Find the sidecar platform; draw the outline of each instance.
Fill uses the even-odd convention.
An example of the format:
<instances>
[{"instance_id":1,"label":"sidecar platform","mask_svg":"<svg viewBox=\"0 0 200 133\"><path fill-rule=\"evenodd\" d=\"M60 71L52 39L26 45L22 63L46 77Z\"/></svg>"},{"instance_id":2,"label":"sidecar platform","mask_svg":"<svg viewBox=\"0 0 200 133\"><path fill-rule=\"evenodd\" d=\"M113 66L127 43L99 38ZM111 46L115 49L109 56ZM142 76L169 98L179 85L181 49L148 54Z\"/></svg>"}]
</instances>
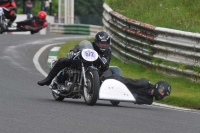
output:
<instances>
[{"instance_id":1,"label":"sidecar platform","mask_svg":"<svg viewBox=\"0 0 200 133\"><path fill-rule=\"evenodd\" d=\"M22 30L15 27L10 27L4 31L7 32L22 32L31 31L29 30Z\"/></svg>"},{"instance_id":2,"label":"sidecar platform","mask_svg":"<svg viewBox=\"0 0 200 133\"><path fill-rule=\"evenodd\" d=\"M130 102L134 102L135 104L136 100L135 98L126 86L122 83L114 79L108 79L104 81L101 86L99 92L99 100L108 100L119 101Z\"/></svg>"}]
</instances>

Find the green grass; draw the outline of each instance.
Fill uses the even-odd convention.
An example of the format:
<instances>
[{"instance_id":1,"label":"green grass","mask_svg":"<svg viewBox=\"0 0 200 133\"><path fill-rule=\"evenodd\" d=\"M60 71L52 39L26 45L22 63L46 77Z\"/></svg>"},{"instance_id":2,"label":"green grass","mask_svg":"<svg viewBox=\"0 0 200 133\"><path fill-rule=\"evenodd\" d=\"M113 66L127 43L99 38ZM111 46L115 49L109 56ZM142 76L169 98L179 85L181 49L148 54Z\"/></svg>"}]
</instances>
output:
<instances>
[{"instance_id":1,"label":"green grass","mask_svg":"<svg viewBox=\"0 0 200 133\"><path fill-rule=\"evenodd\" d=\"M58 53L57 58L66 57L68 53L75 45L79 44L80 41L78 40L76 41L72 41L68 42L63 45L61 45L61 49Z\"/></svg>"},{"instance_id":2,"label":"green grass","mask_svg":"<svg viewBox=\"0 0 200 133\"><path fill-rule=\"evenodd\" d=\"M200 83L193 82L181 77L172 77L166 76L153 70L147 68L141 65L123 62L116 58L117 57L112 56L111 62L110 65L117 66L122 70L124 76L127 77L135 79L141 78L145 78L150 80L153 84L162 79L167 81L171 84L172 88L172 91L171 96L165 99L160 102L161 103L178 106L181 107L185 107L195 109L200 109L200 87L199 89ZM69 51L71 49L82 40L77 40L79 41L71 41L66 43L62 45L58 55L58 58L65 57ZM89 41L92 41L92 39L89 39Z\"/></svg>"},{"instance_id":3,"label":"green grass","mask_svg":"<svg viewBox=\"0 0 200 133\"><path fill-rule=\"evenodd\" d=\"M104 2L108 4L113 10L127 17L135 20L153 25L158 27L162 27L180 30L187 31L195 32L199 32L200 30L200 16L199 14L200 10L199 1L197 0L104 0Z\"/></svg>"}]
</instances>

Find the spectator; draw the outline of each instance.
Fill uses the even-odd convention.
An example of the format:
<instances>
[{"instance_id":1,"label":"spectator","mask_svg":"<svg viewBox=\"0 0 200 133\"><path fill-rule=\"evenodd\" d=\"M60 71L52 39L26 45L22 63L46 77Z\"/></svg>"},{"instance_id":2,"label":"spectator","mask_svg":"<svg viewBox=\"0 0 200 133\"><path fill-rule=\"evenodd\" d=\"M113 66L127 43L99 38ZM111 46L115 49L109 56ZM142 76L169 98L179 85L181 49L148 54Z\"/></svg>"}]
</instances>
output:
<instances>
[{"instance_id":1,"label":"spectator","mask_svg":"<svg viewBox=\"0 0 200 133\"><path fill-rule=\"evenodd\" d=\"M46 0L44 6L44 11L47 12L50 5L48 0Z\"/></svg>"},{"instance_id":2,"label":"spectator","mask_svg":"<svg viewBox=\"0 0 200 133\"><path fill-rule=\"evenodd\" d=\"M75 24L80 24L80 21L78 16L75 16L74 21Z\"/></svg>"},{"instance_id":3,"label":"spectator","mask_svg":"<svg viewBox=\"0 0 200 133\"><path fill-rule=\"evenodd\" d=\"M33 5L31 0L27 0L26 3L26 10L27 18L30 18L31 12L31 8L32 10Z\"/></svg>"},{"instance_id":4,"label":"spectator","mask_svg":"<svg viewBox=\"0 0 200 133\"><path fill-rule=\"evenodd\" d=\"M54 13L54 23L58 23L58 18L57 13Z\"/></svg>"}]
</instances>

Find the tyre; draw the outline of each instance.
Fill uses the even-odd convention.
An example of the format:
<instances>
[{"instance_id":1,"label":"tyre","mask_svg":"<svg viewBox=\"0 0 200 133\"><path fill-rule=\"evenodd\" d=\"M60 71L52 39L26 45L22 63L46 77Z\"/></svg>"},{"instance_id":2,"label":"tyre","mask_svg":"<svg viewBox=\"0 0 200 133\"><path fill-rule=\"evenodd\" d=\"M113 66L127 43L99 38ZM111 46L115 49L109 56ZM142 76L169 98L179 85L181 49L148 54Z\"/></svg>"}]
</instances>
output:
<instances>
[{"instance_id":1,"label":"tyre","mask_svg":"<svg viewBox=\"0 0 200 133\"><path fill-rule=\"evenodd\" d=\"M3 15L1 15L0 18L0 34L4 34L3 33L5 30L5 20Z\"/></svg>"},{"instance_id":2,"label":"tyre","mask_svg":"<svg viewBox=\"0 0 200 133\"><path fill-rule=\"evenodd\" d=\"M34 31L30 31L31 35L34 35L36 33Z\"/></svg>"},{"instance_id":3,"label":"tyre","mask_svg":"<svg viewBox=\"0 0 200 133\"><path fill-rule=\"evenodd\" d=\"M113 106L117 106L120 102L121 101L110 101Z\"/></svg>"},{"instance_id":4,"label":"tyre","mask_svg":"<svg viewBox=\"0 0 200 133\"><path fill-rule=\"evenodd\" d=\"M61 96L60 96L54 92L52 90L52 94L55 100L58 101L63 101L65 97Z\"/></svg>"},{"instance_id":5,"label":"tyre","mask_svg":"<svg viewBox=\"0 0 200 133\"><path fill-rule=\"evenodd\" d=\"M99 96L99 92L100 84L99 75L97 71L98 70L88 70L86 73L86 85L83 90L83 96L86 104L87 104L91 106L92 106L96 103Z\"/></svg>"},{"instance_id":6,"label":"tyre","mask_svg":"<svg viewBox=\"0 0 200 133\"><path fill-rule=\"evenodd\" d=\"M2 25L0 23L0 34L3 34L4 33L4 29Z\"/></svg>"},{"instance_id":7,"label":"tyre","mask_svg":"<svg viewBox=\"0 0 200 133\"><path fill-rule=\"evenodd\" d=\"M0 25L0 34L4 33L2 31L1 23Z\"/></svg>"}]
</instances>

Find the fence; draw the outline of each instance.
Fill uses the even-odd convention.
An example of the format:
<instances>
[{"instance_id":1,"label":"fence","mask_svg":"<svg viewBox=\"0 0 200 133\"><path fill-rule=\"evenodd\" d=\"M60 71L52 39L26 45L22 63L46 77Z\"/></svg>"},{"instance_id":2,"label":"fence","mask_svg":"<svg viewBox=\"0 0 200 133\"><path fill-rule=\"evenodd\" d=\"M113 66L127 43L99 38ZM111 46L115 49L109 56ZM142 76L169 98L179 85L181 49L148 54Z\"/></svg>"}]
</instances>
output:
<instances>
[{"instance_id":1,"label":"fence","mask_svg":"<svg viewBox=\"0 0 200 133\"><path fill-rule=\"evenodd\" d=\"M84 35L95 35L98 31L102 30L102 26L91 25L77 24L62 25L60 24L51 24L50 31L52 33L65 34L69 34Z\"/></svg>"},{"instance_id":2,"label":"fence","mask_svg":"<svg viewBox=\"0 0 200 133\"><path fill-rule=\"evenodd\" d=\"M108 5L104 4L103 21L103 28L111 34L111 46L113 50L113 54L119 58L123 60L132 62L141 63L149 67L153 67L157 70L167 74L185 77L195 81L200 81L200 47L200 34L196 33L187 32L171 29L166 28L158 27L141 22L128 18L112 10Z\"/></svg>"}]
</instances>

